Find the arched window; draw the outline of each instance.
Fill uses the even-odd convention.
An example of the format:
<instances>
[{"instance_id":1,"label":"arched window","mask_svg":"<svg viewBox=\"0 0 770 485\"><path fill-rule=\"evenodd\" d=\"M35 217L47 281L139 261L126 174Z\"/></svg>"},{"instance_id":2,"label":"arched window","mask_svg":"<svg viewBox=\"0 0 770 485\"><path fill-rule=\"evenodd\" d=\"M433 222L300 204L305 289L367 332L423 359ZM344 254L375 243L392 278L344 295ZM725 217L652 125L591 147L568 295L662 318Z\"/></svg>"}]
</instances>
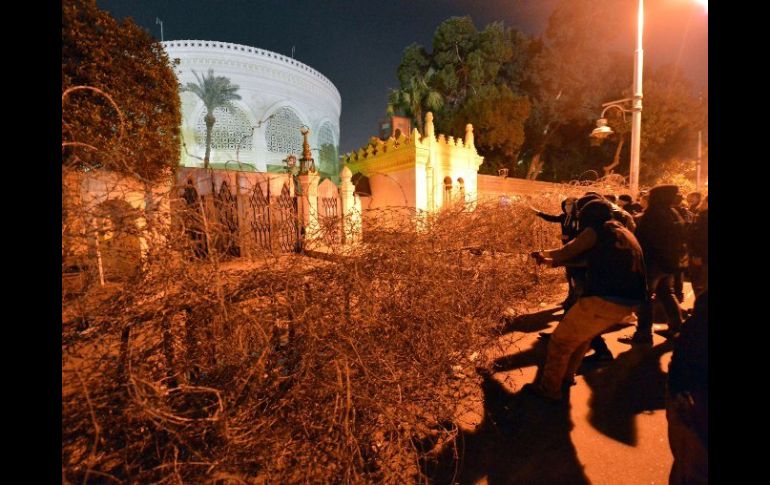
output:
<instances>
[{"instance_id":1,"label":"arched window","mask_svg":"<svg viewBox=\"0 0 770 485\"><path fill-rule=\"evenodd\" d=\"M302 154L302 149L303 138L300 130L303 125L295 111L288 107L282 107L275 112L268 120L265 134L268 151L276 153L287 154Z\"/></svg>"},{"instance_id":2,"label":"arched window","mask_svg":"<svg viewBox=\"0 0 770 485\"><path fill-rule=\"evenodd\" d=\"M465 196L465 188L464 179L461 177L457 179L458 183L458 197L459 201L464 205L466 201Z\"/></svg>"},{"instance_id":3,"label":"arched window","mask_svg":"<svg viewBox=\"0 0 770 485\"><path fill-rule=\"evenodd\" d=\"M444 178L444 192L443 203L444 207L448 207L452 201L452 179L448 176Z\"/></svg>"},{"instance_id":4,"label":"arched window","mask_svg":"<svg viewBox=\"0 0 770 485\"><path fill-rule=\"evenodd\" d=\"M235 151L240 146L240 151L246 151L252 149L251 125L247 116L242 110L236 107L217 107L214 111L214 116L216 120L212 130L211 149L216 150L224 150ZM195 140L201 149L205 150L206 134L206 126L205 121L206 109L200 115L196 123Z\"/></svg>"},{"instance_id":5,"label":"arched window","mask_svg":"<svg viewBox=\"0 0 770 485\"><path fill-rule=\"evenodd\" d=\"M331 124L327 122L323 124L319 130L318 136L319 152L319 169L323 174L338 175L338 150L333 129Z\"/></svg>"}]
</instances>

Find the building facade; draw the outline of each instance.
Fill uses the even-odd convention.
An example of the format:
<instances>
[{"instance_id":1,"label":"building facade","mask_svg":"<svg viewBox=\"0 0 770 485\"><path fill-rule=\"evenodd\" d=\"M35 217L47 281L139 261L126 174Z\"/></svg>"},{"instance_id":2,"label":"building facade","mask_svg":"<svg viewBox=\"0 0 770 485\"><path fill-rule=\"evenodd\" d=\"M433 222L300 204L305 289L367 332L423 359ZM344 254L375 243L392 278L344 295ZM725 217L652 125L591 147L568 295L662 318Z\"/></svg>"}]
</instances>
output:
<instances>
[{"instance_id":1,"label":"building facade","mask_svg":"<svg viewBox=\"0 0 770 485\"><path fill-rule=\"evenodd\" d=\"M339 178L338 150L340 137L339 121L341 112L341 96L332 82L318 71L296 60L271 51L232 43L198 40L175 40L162 43L170 58L180 62L173 67L181 85L197 82L195 74L202 76L212 69L215 75L228 77L232 84L238 85L241 99L232 102L233 108L217 108L214 113L216 120L213 130L210 160L212 167L264 172L277 171L283 168L283 161L290 154L301 155L303 138L300 130L304 125L310 129L309 139L316 167L322 175L337 182ZM188 167L202 167L205 150L205 108L202 101L194 93L181 91L183 147L181 165Z\"/></svg>"}]
</instances>

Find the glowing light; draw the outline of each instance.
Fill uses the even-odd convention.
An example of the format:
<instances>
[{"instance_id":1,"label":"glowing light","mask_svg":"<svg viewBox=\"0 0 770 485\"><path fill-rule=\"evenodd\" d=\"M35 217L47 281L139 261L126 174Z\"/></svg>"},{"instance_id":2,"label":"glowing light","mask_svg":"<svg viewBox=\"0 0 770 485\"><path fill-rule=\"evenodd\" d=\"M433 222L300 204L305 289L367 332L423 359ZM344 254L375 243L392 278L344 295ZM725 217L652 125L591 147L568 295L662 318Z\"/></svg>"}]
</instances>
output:
<instances>
[{"instance_id":1,"label":"glowing light","mask_svg":"<svg viewBox=\"0 0 770 485\"><path fill-rule=\"evenodd\" d=\"M695 1L703 6L707 14L708 12L708 0L695 0Z\"/></svg>"}]
</instances>

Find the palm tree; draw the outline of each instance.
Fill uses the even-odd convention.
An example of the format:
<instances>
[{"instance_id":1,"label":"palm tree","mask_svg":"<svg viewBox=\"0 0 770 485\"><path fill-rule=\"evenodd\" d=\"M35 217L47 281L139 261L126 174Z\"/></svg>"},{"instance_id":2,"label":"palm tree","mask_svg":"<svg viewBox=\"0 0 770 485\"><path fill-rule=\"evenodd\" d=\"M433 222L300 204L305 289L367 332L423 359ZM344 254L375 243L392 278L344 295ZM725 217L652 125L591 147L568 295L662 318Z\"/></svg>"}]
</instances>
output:
<instances>
[{"instance_id":1,"label":"palm tree","mask_svg":"<svg viewBox=\"0 0 770 485\"><path fill-rule=\"evenodd\" d=\"M423 122L422 109L424 107L435 112L443 106L443 99L441 95L438 91L431 89L428 83L433 76L435 71L430 67L425 75L418 74L410 78L408 84L400 89L391 90L389 98L388 114L393 115L395 108L401 108L411 115L420 132L423 133Z\"/></svg>"},{"instance_id":2,"label":"palm tree","mask_svg":"<svg viewBox=\"0 0 770 485\"><path fill-rule=\"evenodd\" d=\"M206 124L206 146L204 160L204 168L209 169L210 150L212 130L216 120L213 113L216 108L221 107L227 107L232 108L231 100L240 100L242 98L236 93L240 86L232 84L229 78L222 76L214 76L213 69L209 69L208 75L199 76L193 71L198 83L188 83L182 90L192 92L198 96L203 102L207 111L204 119Z\"/></svg>"}]
</instances>

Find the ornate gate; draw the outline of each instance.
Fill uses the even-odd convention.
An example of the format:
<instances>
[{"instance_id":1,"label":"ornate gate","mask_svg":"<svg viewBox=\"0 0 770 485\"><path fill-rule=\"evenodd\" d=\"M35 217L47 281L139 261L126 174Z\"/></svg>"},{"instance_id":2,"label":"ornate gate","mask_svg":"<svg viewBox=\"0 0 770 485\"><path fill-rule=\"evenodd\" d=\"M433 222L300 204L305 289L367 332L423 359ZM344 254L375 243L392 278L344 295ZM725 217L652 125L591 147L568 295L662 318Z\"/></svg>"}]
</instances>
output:
<instances>
[{"instance_id":1,"label":"ornate gate","mask_svg":"<svg viewBox=\"0 0 770 485\"><path fill-rule=\"evenodd\" d=\"M250 229L257 249L268 251L272 249L270 234L271 225L270 222L269 184L266 184L268 192L266 196L261 188L259 183L256 183L248 199L249 205L249 209Z\"/></svg>"},{"instance_id":2,"label":"ornate gate","mask_svg":"<svg viewBox=\"0 0 770 485\"><path fill-rule=\"evenodd\" d=\"M237 208L237 204L236 199L230 191L227 182L222 182L220 189L217 195L214 199L218 222L217 231L214 231L216 236L215 243L218 250L223 254L236 257L240 255Z\"/></svg>"},{"instance_id":3,"label":"ornate gate","mask_svg":"<svg viewBox=\"0 0 770 485\"><path fill-rule=\"evenodd\" d=\"M318 200L319 224L323 241L330 246L341 244L342 240L342 213L340 196L338 187L332 183L328 178L319 187Z\"/></svg>"},{"instance_id":4,"label":"ornate gate","mask_svg":"<svg viewBox=\"0 0 770 485\"><path fill-rule=\"evenodd\" d=\"M284 184L281 193L276 199L277 212L273 227L276 229L279 247L282 252L299 252L301 249L299 227L297 198L292 196L288 184Z\"/></svg>"}]
</instances>

